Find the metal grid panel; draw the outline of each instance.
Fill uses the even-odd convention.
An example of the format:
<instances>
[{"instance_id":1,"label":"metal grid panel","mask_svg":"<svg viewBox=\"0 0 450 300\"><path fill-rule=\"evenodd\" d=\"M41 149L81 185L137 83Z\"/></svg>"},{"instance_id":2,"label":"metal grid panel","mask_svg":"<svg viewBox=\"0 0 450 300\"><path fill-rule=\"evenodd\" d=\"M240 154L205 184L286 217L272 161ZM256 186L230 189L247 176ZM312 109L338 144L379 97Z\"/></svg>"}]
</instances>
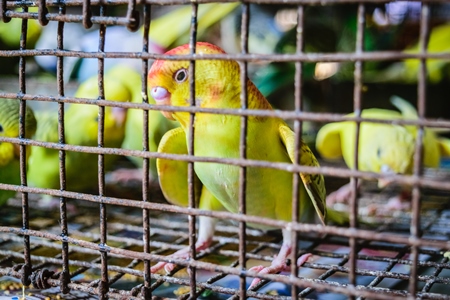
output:
<instances>
[{"instance_id":1,"label":"metal grid panel","mask_svg":"<svg viewBox=\"0 0 450 300\"><path fill-rule=\"evenodd\" d=\"M263 55L249 53L248 45L250 10L249 1L242 4L241 54L200 57L194 54L197 35L196 22L192 22L190 33L191 55L166 57L148 52L151 5L192 4L192 19L196 21L198 6L205 1L195 3L180 1L110 1L106 3L95 1L38 2L38 13L27 13L29 3L2 0L0 14L5 22L10 18L37 19L44 26L50 21L58 22L57 49L26 49L27 25L23 23L20 50L0 51L0 57L19 57L19 91L0 92L0 97L21 99L21 116L23 116L26 101L58 102L59 129L59 143L48 143L25 139L25 130L22 117L19 138L0 138L0 142L12 142L20 145L22 186L0 184L1 189L18 191L22 197L20 206L8 208L8 213L0 228L2 244L17 250L1 250L2 259L0 273L20 278L27 286L31 281L39 289L58 285L63 292L78 290L97 295L101 298L142 297L148 298L157 294L165 282L191 288L180 298L197 297L205 290L234 297L285 298L246 290L246 277L253 274L245 270L251 260L270 261L278 248L277 239L245 227L245 221L292 229L295 242L294 253L310 252L321 258L316 262L305 263L298 278L295 263L292 269L292 276L276 275L259 275L264 279L291 285L291 292L307 298L317 297L317 293L329 293L374 299L403 298L447 299L450 284L448 258L442 258L442 251L449 248L449 212L440 208L432 214L420 215L420 198L425 188L437 189L447 195L450 188L448 181L423 176L421 152L424 126L450 128L449 120L426 119L426 60L431 58L450 59L450 53L426 53L429 34L430 4L423 2L421 11L420 52L415 54L392 51L364 52L365 6L385 1L345 1L358 4L357 17L356 50L349 53L305 53L302 32L306 5L342 5L342 1L290 1L285 3L297 5L298 31L295 54ZM391 178L399 183L413 185L412 218L394 218L378 228L359 229L356 215L365 196L370 203L381 194L360 193L355 178L378 179L383 175L329 166L318 169L299 165L297 161L291 164L246 160L247 116L275 116L294 121L297 149L300 142L303 121L329 121L352 120L361 123L363 76L363 62L415 58L421 61L417 87L419 120L398 120L397 124L411 124L419 126L413 175L396 175ZM148 152L148 110L183 111L191 112L191 127L194 123L195 111L241 115L240 159L219 159L222 163L240 166L240 214L203 211L195 208L194 189L190 189L190 209L154 202L155 194L148 181L149 158L167 158L190 161L190 181L193 182L193 162L214 162L218 159L194 156L193 130L188 142L190 155L184 156ZM143 95L147 91L146 76L149 59L190 60L190 107L178 108L150 105L144 95L142 104L113 102L105 100L82 99L65 96L63 72L64 68L63 57L98 58L100 99L104 99L104 60L112 58L133 58L142 60ZM350 228L300 224L295 213L291 223L245 215L246 170L248 166L269 167L293 172L293 208L298 207L299 172L319 173L335 177L351 178L353 196L350 202ZM195 59L235 59L241 64L241 86L246 84L247 64L254 61L295 62L295 111L246 110L248 96L245 88L241 94L242 110L195 108ZM354 61L354 119L340 114L307 112L303 110L302 88L303 84L302 64L308 62L329 62ZM143 151L105 148L103 126L105 105L142 109L144 121ZM144 158L142 190L142 202L106 196L104 158L107 154L130 155ZM64 127L64 103L83 103L99 106L98 147L82 147L65 144ZM27 144L60 150L60 190L27 187L25 159ZM77 151L98 154L99 194L94 195L65 191L65 151ZM27 93L26 56L58 56L57 93L47 96ZM104 52L106 25L123 25L134 31L138 28L137 6L144 8L143 52ZM98 53L64 50L64 26L65 22L80 22L87 28L100 23ZM205 252L195 254L195 217L202 215L237 221L240 227L220 227L213 246ZM37 224L39 217L28 194L44 194L60 197L60 210L41 226ZM169 261L189 268L188 277L178 278L176 272L165 276L150 273L150 261ZM198 259L189 261L164 257L166 249L177 250L184 244L191 245L191 255ZM106 9L113 5L127 5L126 17L107 16ZM94 216L99 222L89 225L83 223L83 216L90 214L97 209L81 209L96 203L99 209ZM80 211L73 212L68 207L68 198L78 199ZM215 282L232 276L238 284L232 288L229 280L224 287ZM387 277L396 280L402 288L384 287ZM121 281L138 283L132 289L113 286ZM66 14L66 7L82 7L81 14ZM219 264L208 256L221 255L228 264ZM164 222L159 215L162 210L172 222ZM371 250L386 251L383 257L376 257ZM91 12L94 6L99 6L99 16L93 16ZM215 274L205 279L201 270L207 270ZM49 13L47 7L58 7L58 13ZM391 123L391 120L369 120L378 123ZM88 280L90 271L100 278ZM187 231L179 231L187 222L189 226ZM24 7L22 12L12 11L16 7ZM301 274L307 268L313 276ZM257 0L257 4L274 2ZM132 225L130 215L137 216ZM361 285L362 278L371 278ZM86 277L79 281L80 274Z\"/></svg>"}]
</instances>

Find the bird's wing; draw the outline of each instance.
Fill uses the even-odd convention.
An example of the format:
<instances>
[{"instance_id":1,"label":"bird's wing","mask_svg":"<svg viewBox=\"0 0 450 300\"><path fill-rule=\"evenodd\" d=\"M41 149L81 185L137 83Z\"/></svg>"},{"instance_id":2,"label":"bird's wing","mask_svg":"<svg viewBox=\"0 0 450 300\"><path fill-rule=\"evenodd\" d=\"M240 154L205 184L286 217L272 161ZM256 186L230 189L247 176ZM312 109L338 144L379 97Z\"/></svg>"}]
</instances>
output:
<instances>
[{"instance_id":1,"label":"bird's wing","mask_svg":"<svg viewBox=\"0 0 450 300\"><path fill-rule=\"evenodd\" d=\"M188 206L188 162L180 160L159 159L157 161L157 170L162 191L166 199L171 203L176 205L185 207ZM158 148L158 153L187 155L188 153L186 142L186 137L183 129L181 127L168 131L162 138ZM201 189L201 183L195 175L195 191L196 197L198 200Z\"/></svg>"},{"instance_id":2,"label":"bird's wing","mask_svg":"<svg viewBox=\"0 0 450 300\"><path fill-rule=\"evenodd\" d=\"M312 174L300 173L301 179L318 215L322 222L325 223L326 211L326 193L324 179L321 174ZM279 131L281 139L286 148L288 154L291 160L294 161L295 149L295 140L294 133L288 126L281 124L279 128ZM300 165L308 166L319 167L319 163L312 152L307 145L302 142L299 149L300 161Z\"/></svg>"},{"instance_id":3,"label":"bird's wing","mask_svg":"<svg viewBox=\"0 0 450 300\"><path fill-rule=\"evenodd\" d=\"M189 202L188 179L188 161L164 159L158 158L156 161L160 185L165 198L171 203L180 206L187 207ZM182 128L178 127L167 132L162 138L158 148L158 153L172 154L187 155L188 153L185 134ZM226 210L220 202L201 182L198 177L194 174L194 186L195 190L196 206L201 209L220 211Z\"/></svg>"}]
</instances>

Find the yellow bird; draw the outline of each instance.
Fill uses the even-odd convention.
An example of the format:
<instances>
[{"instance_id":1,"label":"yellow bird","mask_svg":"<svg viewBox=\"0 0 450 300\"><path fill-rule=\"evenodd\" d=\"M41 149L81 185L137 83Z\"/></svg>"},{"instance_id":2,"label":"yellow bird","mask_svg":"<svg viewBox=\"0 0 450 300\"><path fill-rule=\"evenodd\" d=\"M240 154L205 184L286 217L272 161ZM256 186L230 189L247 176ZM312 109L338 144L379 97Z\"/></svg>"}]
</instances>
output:
<instances>
[{"instance_id":1,"label":"yellow bird","mask_svg":"<svg viewBox=\"0 0 450 300\"><path fill-rule=\"evenodd\" d=\"M290 221L292 217L292 172L271 168L247 167L246 203L248 215ZM241 92L239 64L235 61L209 60L197 60L195 70L195 99L197 107L208 108L232 108L237 109L241 107L240 92ZM248 120L247 143L247 159L273 162L292 163L294 159L294 133L283 120L278 118L249 116ZM201 192L198 206L203 209L214 210L225 210L235 213L239 212L239 167L220 163L200 163L193 163L197 182L196 189ZM219 158L239 158L239 144L241 117L230 115L195 113L194 150L196 156ZM189 105L189 61L156 60L149 72L148 81L151 93L157 104L184 107ZM327 212L325 204L325 189L323 176L301 173L300 222L323 223L334 215ZM157 164L160 184L164 194L169 202L182 206L188 206L187 189L187 162L158 159ZM166 133L161 141L158 151L164 153L187 154L186 142L189 131L189 122L190 114L186 112L162 112L167 118L178 121L182 126ZM292 248L291 233L287 230L283 230L283 245L277 257L272 263L270 267L258 266L250 270L262 273L276 273L286 269L286 261ZM206 248L211 243L214 232L215 220L200 216L199 235L196 245L198 251ZM269 110L273 108L251 81L247 79L248 101L248 108ZM300 143L300 165L319 167L317 160L306 144ZM222 49L209 43L199 42L196 46L197 55L224 54ZM190 53L188 45L183 45L165 53L169 55L181 55ZM174 265L159 263L151 268L153 273L164 267L170 271ZM188 249L184 249L172 255L178 257L188 257ZM274 228L265 225L246 223L250 226L265 230ZM300 258L299 265L308 259L307 255ZM252 285L259 281L255 279Z\"/></svg>"},{"instance_id":2,"label":"yellow bird","mask_svg":"<svg viewBox=\"0 0 450 300\"><path fill-rule=\"evenodd\" d=\"M361 122L360 132L358 166L359 170L387 174L411 174L413 166L413 160L415 148L415 142L417 135L417 127L410 125L405 126L401 125ZM326 159L337 159L342 157L349 168L354 168L354 160L356 136L356 126L355 122L346 121L327 124L319 130L316 140L316 148L322 157ZM392 97L391 102L401 111L373 108L363 110L361 116L365 118L390 120L413 119L418 119L417 111L411 104L398 97ZM425 167L435 168L439 166L441 156L450 154L445 148L449 140L441 138L430 128L425 128L424 141L424 151L423 162ZM350 197L351 190L348 184L337 191L330 194L327 198L327 203L342 202ZM378 183L380 188L384 187L391 182L385 179L380 179ZM353 113L347 116L354 116Z\"/></svg>"},{"instance_id":3,"label":"yellow bird","mask_svg":"<svg viewBox=\"0 0 450 300\"><path fill-rule=\"evenodd\" d=\"M98 123L99 109L97 105L79 104L71 104L65 114L65 135L66 143L71 145L90 146L96 147L98 143ZM98 191L98 155L72 151L66 151L66 189L73 191ZM59 174L59 152L53 149L34 146L30 160L30 167L28 171L28 178L31 184L37 187L59 189L60 185ZM126 109L107 106L105 110L104 127L104 147L120 148L125 133ZM35 138L42 141L58 143L58 121L56 112L42 112L36 115L39 122ZM127 87L116 79L105 75L104 79L105 99L113 101L122 102L131 101L131 94ZM98 99L98 76L93 76L81 84L74 97ZM111 169L117 156L105 155L105 170Z\"/></svg>"},{"instance_id":4,"label":"yellow bird","mask_svg":"<svg viewBox=\"0 0 450 300\"><path fill-rule=\"evenodd\" d=\"M0 142L0 183L14 184L18 185L21 183L20 176L19 149L19 145L5 142ZM5 137L19 137L19 116L20 104L19 100L7 99L2 98L0 101L0 136ZM30 107L27 107L25 114L25 130L26 138L30 138L36 132L36 120L33 112ZM14 196L17 193L13 191L0 190L0 205L3 205L10 198ZM27 160L30 154L30 148L27 146Z\"/></svg>"}]
</instances>

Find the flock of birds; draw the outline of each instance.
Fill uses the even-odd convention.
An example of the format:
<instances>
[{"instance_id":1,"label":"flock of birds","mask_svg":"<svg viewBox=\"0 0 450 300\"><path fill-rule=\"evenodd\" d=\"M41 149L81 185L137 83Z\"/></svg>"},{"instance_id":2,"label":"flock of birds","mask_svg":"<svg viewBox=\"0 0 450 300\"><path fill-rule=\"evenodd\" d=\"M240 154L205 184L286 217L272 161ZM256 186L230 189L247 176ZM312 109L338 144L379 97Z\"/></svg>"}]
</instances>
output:
<instances>
[{"instance_id":1,"label":"flock of birds","mask_svg":"<svg viewBox=\"0 0 450 300\"><path fill-rule=\"evenodd\" d=\"M416 126L394 124L395 120L413 120L418 118L416 109L405 100L393 96L391 102L399 111L374 108L362 110L362 118L393 120L393 123L362 123L360 129L358 170L386 174L411 174L418 130ZM318 161L306 143L300 143L300 157L296 157L295 134L283 120L275 117L262 117L250 116L247 120L247 159L298 164L319 168ZM246 202L248 215L290 221L292 214L292 173L272 168L247 167ZM241 88L239 65L236 61L198 60L195 69L196 94L195 106L207 108L239 109ZM239 213L239 167L220 163L196 162L194 166L196 196L199 209ZM194 151L196 156L219 158L240 158L240 116L202 113L196 113L194 128ZM331 208L333 203L348 200L353 191L349 184L327 194L324 177L319 174L299 173L302 183L300 191L300 221L321 224L330 222L340 225L348 223L348 215ZM156 105L189 106L189 61L156 60L148 73L149 102ZM176 154L188 154L187 138L190 134L190 113L148 110L149 151ZM141 110L107 106L104 115L104 147L142 150L143 119ZM110 101L141 103L143 98L140 72L127 60L105 60L104 98ZM327 123L317 133L315 148L322 158L331 160L343 158L350 169L354 167L356 125L353 121ZM166 200L175 205L188 207L188 162L153 158L150 162L153 180L158 181ZM70 104L65 112L65 144L94 147L98 145L98 106L84 104ZM27 185L41 188L60 189L59 150L27 145ZM181 7L152 21L150 52L160 53L188 36L191 7ZM258 21L250 31L249 43L252 48L269 52L281 49L283 53L293 49L296 33L295 27L285 33L271 31L273 14L254 6L257 17L251 19ZM97 155L66 150L66 190L96 193L98 176ZM273 109L265 97L283 87L293 78L293 69L272 70L268 64L266 71L255 74L254 82L247 80L249 109ZM25 138L48 142L59 143L57 111L34 111L27 106L25 116ZM74 96L78 98L99 99L97 68L88 58L79 63L75 57L64 57L65 80L78 71L77 78L82 81ZM20 185L19 145L0 141L0 183ZM425 127L423 157L424 167L438 168L442 156L450 156L450 140L439 136L437 130ZM121 27L107 27L105 51L141 51L142 32L132 34ZM0 136L19 137L19 100L0 98ZM27 44L37 49L56 48L56 22L51 22L43 29L36 20L28 20ZM216 4L212 3L199 6L198 17L198 31L199 37L213 24L224 18L237 8L239 3ZM65 48L79 51L96 52L98 43L98 32L85 33L68 23L66 29ZM288 259L292 249L291 232L282 229L283 243L279 253L269 266L255 266L249 270L260 274L275 273L289 269ZM417 72L419 60L410 60L393 65L383 73L378 70L367 78L374 80L393 78L411 81ZM217 219L199 216L197 251L205 249L211 244ZM0 38L3 43L15 49L22 31L22 21L17 18L0 26ZM435 27L430 34L429 51L448 51L449 24ZM446 62L438 60L427 61L431 81L440 81ZM224 54L224 50L210 43L200 42L196 46L197 54ZM334 40L315 33L320 39L307 38L305 49L321 52L324 41ZM354 32L350 32L346 38L344 33L328 51L344 51L337 46L353 47ZM41 69L56 70L56 57L38 56L34 58ZM172 271L175 264L160 262L152 266L151 272ZM105 171L115 170L118 156L105 155ZM0 206L15 196L15 191L0 190ZM167 55L189 54L189 45L183 45L170 50ZM179 258L189 258L189 248L184 248L170 255ZM138 169L142 167L142 158L130 156L129 159ZM264 230L273 228L255 223L247 223L248 226ZM392 183L384 178L379 180L378 185L381 189ZM309 259L309 253L298 258L298 266ZM401 194L400 201L406 200L410 187L402 187L407 192ZM350 18L345 28L355 28L354 19ZM414 53L419 49L417 45L403 51ZM222 42L231 50L233 43ZM234 24L232 30L222 30L228 34L235 31ZM373 45L380 45L373 35ZM260 279L255 279L250 286L258 283ZM36 8L30 8L30 12L36 12Z\"/></svg>"},{"instance_id":2,"label":"flock of birds","mask_svg":"<svg viewBox=\"0 0 450 300\"><path fill-rule=\"evenodd\" d=\"M388 174L411 174L417 131L417 126L363 122L360 129L359 170ZM247 167L246 202L258 205L247 205L247 214L286 221L291 220L292 174L286 171L262 167ZM240 93L241 89L239 65L236 61L198 60L195 71L196 91L195 106L206 108L241 108ZM194 164L196 193L199 209L239 212L239 167L220 163L199 162ZM247 159L289 163L295 162L295 134L282 119L274 117L248 116ZM197 156L221 158L239 158L240 116L205 113L196 113L194 128L194 151ZM156 60L148 73L150 103L158 105L189 106L189 61ZM190 130L189 112L149 110L149 131L150 151L177 154L188 154L186 141ZM141 150L142 146L143 118L141 110L109 107L105 109L104 130L104 146L108 147ZM347 216L328 207L323 175L301 173L300 221L325 224L329 221L339 224L348 222ZM327 124L317 133L316 150L325 159L343 158L349 167L353 168L355 133L355 122L346 121ZM71 104L65 114L65 136L67 145L97 146L98 106L83 104ZM34 146L27 150L28 168L28 185L59 190L59 158L57 150ZM163 194L171 204L188 206L187 174L188 162L160 159L153 162ZM105 99L112 101L141 103L141 73L122 65L109 69L104 76ZM66 151L67 190L80 191L90 188L97 183L97 155ZM28 106L25 118L25 138L57 143L58 113L34 113ZM18 145L0 141L0 183L20 184ZM432 128L425 128L423 164L428 167L438 167L441 156L450 156L450 141L439 136ZM0 99L0 136L19 137L19 99ZM416 109L405 100L395 97L392 101L399 111L373 108L362 111L362 117L387 120L418 119ZM261 273L275 273L288 269L286 263L292 248L291 233L283 229L283 244L279 253L270 266L257 266L249 270ZM214 235L215 219L202 216L199 221L199 232L196 247L199 252L209 246ZM271 110L271 105L252 82L247 80L248 108ZM98 99L97 75L81 83L74 97ZM319 167L318 161L308 146L303 142L299 148L301 165ZM214 44L198 42L195 50L201 55L226 53ZM181 55L190 53L189 45L183 45L168 51L166 55ZM161 262L151 268L153 273L165 268L168 272L174 268L173 264ZM0 205L13 196L14 192L0 189ZM176 252L171 256L189 258L188 248ZM110 171L114 166L114 156L109 156L104 167ZM142 166L142 158L130 157L137 167ZM345 192L337 191L327 197L346 197ZM249 226L261 229L272 228L249 222ZM308 259L308 254L298 260L299 265ZM256 278L252 285L260 281Z\"/></svg>"}]
</instances>

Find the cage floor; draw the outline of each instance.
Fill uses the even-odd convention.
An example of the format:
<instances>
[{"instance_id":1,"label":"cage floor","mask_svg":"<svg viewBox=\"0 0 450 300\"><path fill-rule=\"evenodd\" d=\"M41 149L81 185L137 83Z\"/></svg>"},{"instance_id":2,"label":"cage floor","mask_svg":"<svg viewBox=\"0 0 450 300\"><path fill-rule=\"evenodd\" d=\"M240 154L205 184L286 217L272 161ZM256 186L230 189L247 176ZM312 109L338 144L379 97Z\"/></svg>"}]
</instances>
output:
<instances>
[{"instance_id":1,"label":"cage floor","mask_svg":"<svg viewBox=\"0 0 450 300\"><path fill-rule=\"evenodd\" d=\"M26 287L25 292L27 299L59 298L64 299L95 299L101 273L99 252L75 245L69 245L69 254L72 289L69 294L60 294L58 272L61 268L61 243L47 239L30 237L33 270L47 268L55 273L50 281L51 287L45 291ZM378 292L384 300L388 296L406 296L409 282L410 249L406 245L376 242L369 240L357 240L357 285L367 290ZM346 238L331 236L318 237L301 235L300 251L312 253L312 258L300 268L299 277L317 282L325 282L344 287L348 282L349 243ZM441 249L428 248L420 250L418 280L419 296L424 299L450 299L450 264ZM108 245L129 250L143 251L142 210L134 208L108 205ZM188 245L187 216L168 213L151 212L151 249L153 253L166 255ZM143 262L108 253L108 275L110 286L109 297L113 299L140 298L139 292L143 282ZM370 228L376 232L409 234L410 216L409 211L401 211L373 214L364 209L368 203L382 207L389 195L373 191L371 185L364 185L361 201L361 212L366 221L373 223ZM198 255L201 260L224 266L237 266L239 254L238 226L221 220L218 225L213 245ZM99 206L85 201L68 199L69 236L99 244ZM450 236L450 212L448 195L434 195L426 196L423 202L422 231L427 238L448 240ZM247 255L247 268L261 264L268 265L280 248L281 235L278 231L264 232L248 228ZM239 277L202 270L197 270L197 280L201 299L227 299L238 293ZM30 229L60 234L58 201L50 201L38 195L30 195ZM162 272L153 276L152 296L164 298L189 298L189 278L185 268L180 268L175 274L169 276ZM23 263L23 237L7 233L0 233L0 275L14 275L14 266ZM256 291L247 293L253 298L268 299L282 299L290 297L291 286L278 282L268 282ZM21 201L12 199L2 209L2 226L22 227ZM10 276L2 276L0 280L0 299L10 299L14 295L21 296L22 286ZM299 296L309 299L348 299L346 295L300 287ZM253 278L247 278L248 285ZM286 273L279 276L290 276Z\"/></svg>"}]
</instances>

